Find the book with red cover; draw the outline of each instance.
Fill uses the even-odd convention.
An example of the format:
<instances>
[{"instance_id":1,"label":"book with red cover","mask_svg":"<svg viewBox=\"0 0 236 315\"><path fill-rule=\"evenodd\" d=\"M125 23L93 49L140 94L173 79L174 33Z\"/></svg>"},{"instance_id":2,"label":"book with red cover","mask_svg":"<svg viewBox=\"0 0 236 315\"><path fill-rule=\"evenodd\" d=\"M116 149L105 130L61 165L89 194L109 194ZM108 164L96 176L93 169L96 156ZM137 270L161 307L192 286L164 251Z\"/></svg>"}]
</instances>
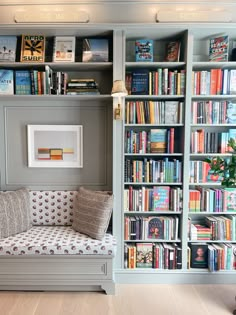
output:
<instances>
[{"instance_id":1,"label":"book with red cover","mask_svg":"<svg viewBox=\"0 0 236 315\"><path fill-rule=\"evenodd\" d=\"M165 61L173 62L177 62L179 61L180 53L180 49L181 43L178 41L171 41L166 44L166 48Z\"/></svg>"},{"instance_id":2,"label":"book with red cover","mask_svg":"<svg viewBox=\"0 0 236 315\"><path fill-rule=\"evenodd\" d=\"M218 36L210 38L209 45L209 61L216 62L228 61L229 43L229 36L227 35L223 35L225 36Z\"/></svg>"}]
</instances>

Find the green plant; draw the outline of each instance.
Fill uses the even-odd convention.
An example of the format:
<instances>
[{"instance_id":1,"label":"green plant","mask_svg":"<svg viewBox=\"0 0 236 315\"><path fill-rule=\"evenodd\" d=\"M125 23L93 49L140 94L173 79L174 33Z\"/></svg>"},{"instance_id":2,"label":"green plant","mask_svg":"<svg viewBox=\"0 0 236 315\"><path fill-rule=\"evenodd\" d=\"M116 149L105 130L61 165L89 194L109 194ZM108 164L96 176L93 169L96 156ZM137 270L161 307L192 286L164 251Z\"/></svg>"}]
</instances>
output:
<instances>
[{"instance_id":1,"label":"green plant","mask_svg":"<svg viewBox=\"0 0 236 315\"><path fill-rule=\"evenodd\" d=\"M206 161L210 166L211 170L213 171L215 175L219 175L222 179L221 182L222 186L227 187L236 187L236 140L232 138L230 138L228 142L228 147L232 149L231 156L228 158L214 157L205 159L205 163Z\"/></svg>"}]
</instances>

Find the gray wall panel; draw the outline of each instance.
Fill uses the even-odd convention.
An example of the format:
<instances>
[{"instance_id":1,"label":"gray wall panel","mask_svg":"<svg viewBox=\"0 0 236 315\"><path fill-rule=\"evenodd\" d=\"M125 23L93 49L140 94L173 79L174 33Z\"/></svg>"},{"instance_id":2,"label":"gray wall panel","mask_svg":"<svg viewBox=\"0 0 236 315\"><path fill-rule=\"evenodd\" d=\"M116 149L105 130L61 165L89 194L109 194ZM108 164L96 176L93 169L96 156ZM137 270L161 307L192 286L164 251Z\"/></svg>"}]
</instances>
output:
<instances>
[{"instance_id":1,"label":"gray wall panel","mask_svg":"<svg viewBox=\"0 0 236 315\"><path fill-rule=\"evenodd\" d=\"M23 101L14 106L13 102L5 103L5 130L4 128L6 146L6 150L0 152L5 155L6 162L5 167L6 181L5 185L7 189L14 188L21 186L26 186L30 188L43 188L47 187L53 189L61 188L68 189L81 185L93 187L97 189L110 189L111 181L111 142L111 125L108 121L112 119L111 116L112 112L109 108L111 104L103 101L102 103L90 101L82 101L84 102L73 101L67 102L55 100L56 101L44 101L43 106L39 103L35 102L33 104L25 106ZM27 165L27 124L83 125L83 156L84 164L82 169L76 168L29 168Z\"/></svg>"}]
</instances>

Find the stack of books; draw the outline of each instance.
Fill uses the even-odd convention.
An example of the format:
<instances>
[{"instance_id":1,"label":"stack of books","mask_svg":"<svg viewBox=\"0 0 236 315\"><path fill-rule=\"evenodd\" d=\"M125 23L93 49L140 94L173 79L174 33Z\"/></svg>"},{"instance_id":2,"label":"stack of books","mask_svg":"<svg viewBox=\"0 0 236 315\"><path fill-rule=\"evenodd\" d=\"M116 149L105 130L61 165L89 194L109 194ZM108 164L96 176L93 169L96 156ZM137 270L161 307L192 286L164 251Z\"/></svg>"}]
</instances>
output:
<instances>
[{"instance_id":1,"label":"stack of books","mask_svg":"<svg viewBox=\"0 0 236 315\"><path fill-rule=\"evenodd\" d=\"M95 94L100 94L99 89L98 91L98 86L95 80L93 79L72 79L68 82L67 86L67 90L66 94L69 95L73 95L90 94L88 95Z\"/></svg>"}]
</instances>

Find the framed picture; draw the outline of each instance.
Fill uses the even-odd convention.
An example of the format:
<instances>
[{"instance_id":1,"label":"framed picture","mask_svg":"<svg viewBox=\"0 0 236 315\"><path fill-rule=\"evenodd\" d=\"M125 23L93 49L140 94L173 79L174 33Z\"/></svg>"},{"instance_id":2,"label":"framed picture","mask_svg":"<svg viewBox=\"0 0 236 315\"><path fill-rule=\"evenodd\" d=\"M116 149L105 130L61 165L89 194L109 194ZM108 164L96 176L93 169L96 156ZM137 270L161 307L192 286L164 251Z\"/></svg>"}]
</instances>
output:
<instances>
[{"instance_id":1,"label":"framed picture","mask_svg":"<svg viewBox=\"0 0 236 315\"><path fill-rule=\"evenodd\" d=\"M83 168L83 127L80 125L27 125L28 149L28 167L53 167L76 168Z\"/></svg>"}]
</instances>

